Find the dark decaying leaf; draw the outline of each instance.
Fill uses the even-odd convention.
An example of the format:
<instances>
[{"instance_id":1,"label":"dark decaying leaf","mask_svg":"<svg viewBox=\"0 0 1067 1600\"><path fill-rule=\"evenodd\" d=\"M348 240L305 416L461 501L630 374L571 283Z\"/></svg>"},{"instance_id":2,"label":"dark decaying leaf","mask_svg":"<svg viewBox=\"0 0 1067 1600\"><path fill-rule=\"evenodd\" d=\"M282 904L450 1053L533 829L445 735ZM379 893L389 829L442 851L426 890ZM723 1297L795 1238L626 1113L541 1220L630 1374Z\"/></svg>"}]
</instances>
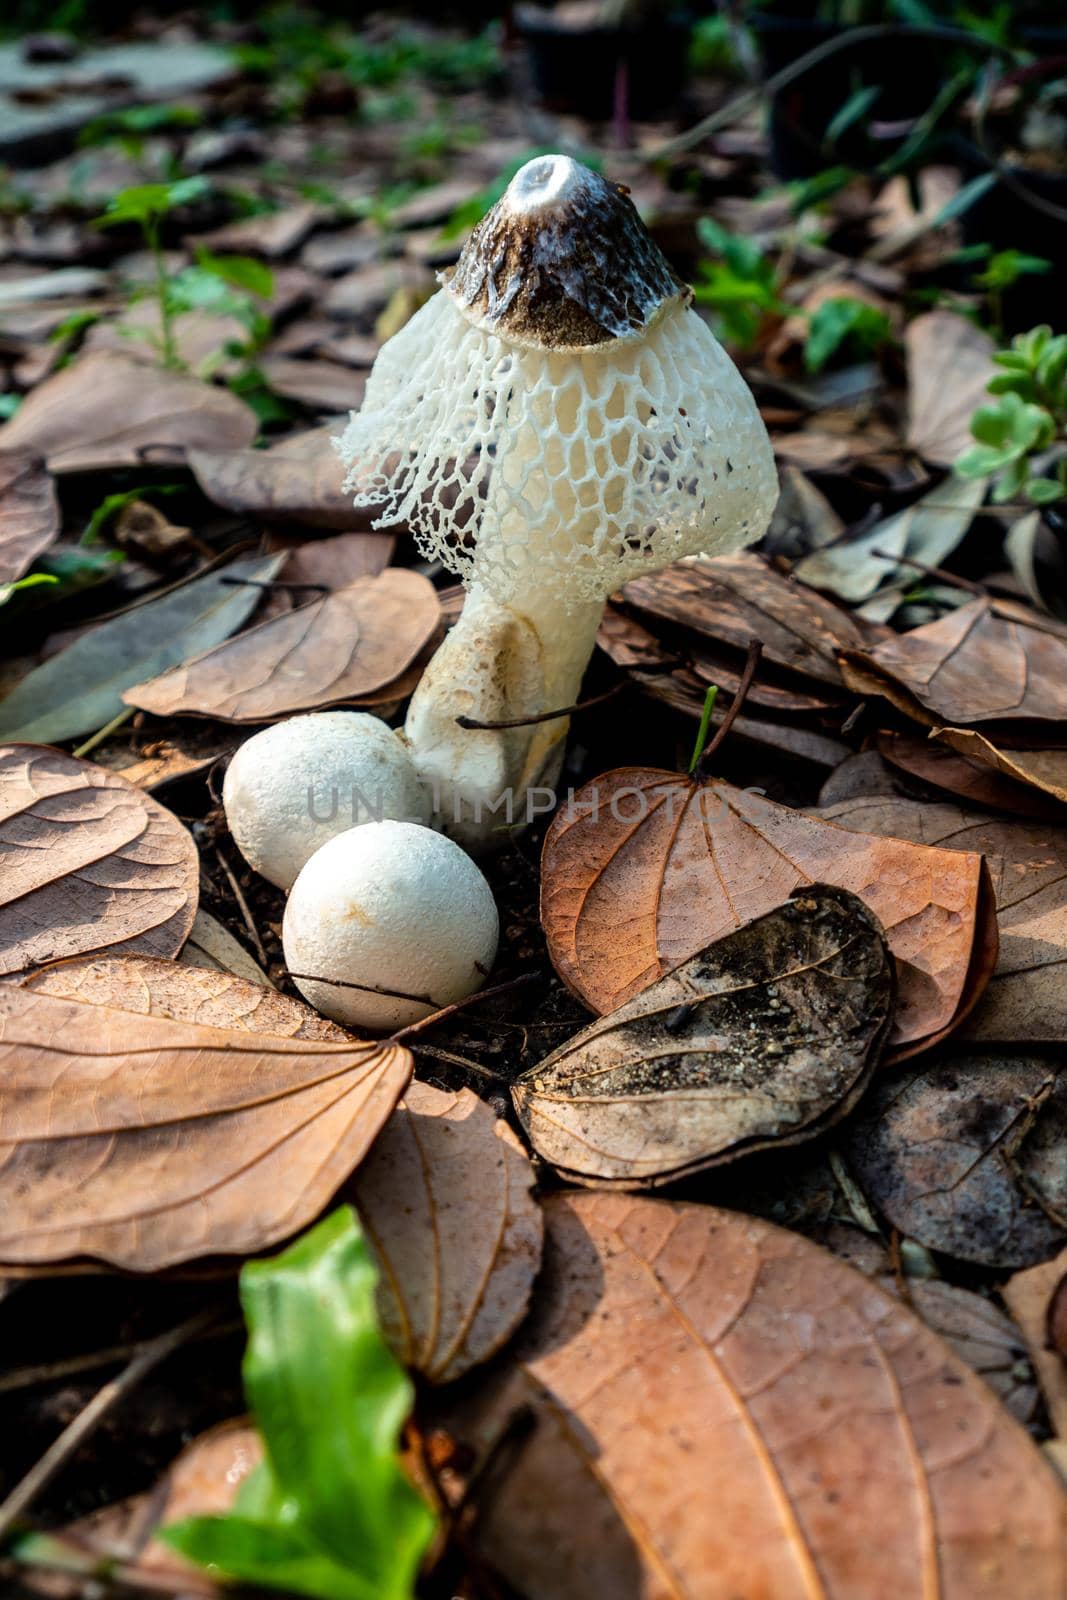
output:
<instances>
[{"instance_id":1,"label":"dark decaying leaf","mask_svg":"<svg viewBox=\"0 0 1067 1600\"><path fill-rule=\"evenodd\" d=\"M1067 1439L1067 1351L1063 1337L1064 1285L1067 1281L1067 1249L1052 1259L1016 1273L1002 1288L1003 1297L1026 1339L1030 1355L1039 1378L1053 1428L1061 1438Z\"/></svg>"},{"instance_id":2,"label":"dark decaying leaf","mask_svg":"<svg viewBox=\"0 0 1067 1600\"><path fill-rule=\"evenodd\" d=\"M378 1304L384 1332L400 1362L434 1382L449 1382L502 1347L524 1317L540 1260L543 1226L541 1211L532 1196L533 1170L514 1133L468 1090L450 1094L414 1080L352 1183L351 1193L379 1267Z\"/></svg>"},{"instance_id":3,"label":"dark decaying leaf","mask_svg":"<svg viewBox=\"0 0 1067 1600\"><path fill-rule=\"evenodd\" d=\"M865 1193L898 1229L932 1249L992 1267L1023 1267L1047 1258L1067 1237L1067 1079L1051 1061L971 1055L878 1080L845 1135L849 1159Z\"/></svg>"},{"instance_id":4,"label":"dark decaying leaf","mask_svg":"<svg viewBox=\"0 0 1067 1600\"><path fill-rule=\"evenodd\" d=\"M0 990L0 1262L48 1266L87 1256L130 1270L150 1271L211 1254L255 1254L312 1222L367 1152L406 1086L413 1066L408 1051L388 1043L332 1042L280 1037L141 1014L13 987Z\"/></svg>"},{"instance_id":5,"label":"dark decaying leaf","mask_svg":"<svg viewBox=\"0 0 1067 1600\"><path fill-rule=\"evenodd\" d=\"M17 744L0 747L0 846L5 864L0 884L0 975L9 975L57 958L105 950L174 957L193 923L198 901L199 860L192 836L172 814L119 775L47 747Z\"/></svg>"},{"instance_id":6,"label":"dark decaying leaf","mask_svg":"<svg viewBox=\"0 0 1067 1600\"><path fill-rule=\"evenodd\" d=\"M39 384L0 431L0 451L29 450L46 458L50 472L94 471L184 461L186 451L198 448L224 450L250 446L259 427L255 413L227 389L108 351L88 355Z\"/></svg>"},{"instance_id":7,"label":"dark decaying leaf","mask_svg":"<svg viewBox=\"0 0 1067 1600\"><path fill-rule=\"evenodd\" d=\"M29 673L0 703L0 732L4 738L54 743L99 729L123 710L122 690L216 644L242 625L259 602L263 590L256 585L273 579L285 561L284 555L243 557L222 569L200 576L80 634L72 643Z\"/></svg>"},{"instance_id":8,"label":"dark decaying leaf","mask_svg":"<svg viewBox=\"0 0 1067 1600\"><path fill-rule=\"evenodd\" d=\"M477 1540L487 1560L528 1600L697 1600L938 1600L1059 1600L1066 1582L1063 1489L1035 1446L976 1376L901 1303L814 1244L761 1221L705 1206L606 1194L561 1194L548 1199L546 1263L532 1317L495 1383L455 1406L450 1424L461 1440L496 1456L481 1493ZM534 1423L521 1432L514 1424L525 1412Z\"/></svg>"},{"instance_id":9,"label":"dark decaying leaf","mask_svg":"<svg viewBox=\"0 0 1067 1600\"><path fill-rule=\"evenodd\" d=\"M60 527L60 513L54 483L40 456L27 451L0 452L0 585L12 582L23 575L32 563L57 537Z\"/></svg>"},{"instance_id":10,"label":"dark decaying leaf","mask_svg":"<svg viewBox=\"0 0 1067 1600\"><path fill-rule=\"evenodd\" d=\"M898 1055L925 1047L957 1025L983 990L996 956L996 931L987 873L980 859L873 836L848 839L848 831L721 782L696 783L677 774L645 768L621 768L595 779L561 808L546 835L542 867L542 918L553 963L569 989L601 1015L614 1009L668 970L733 929L780 904L797 888L822 881L859 895L881 922L898 965L899 1002L890 1047Z\"/></svg>"},{"instance_id":11,"label":"dark decaying leaf","mask_svg":"<svg viewBox=\"0 0 1067 1600\"><path fill-rule=\"evenodd\" d=\"M227 449L212 445L188 452L188 464L204 494L217 505L238 515L262 517L266 521L290 521L308 526L344 530L369 529L374 517L373 510L353 509L353 496L341 488L347 471L332 447L332 439L340 430L340 424L331 424L285 439L265 450Z\"/></svg>"},{"instance_id":12,"label":"dark decaying leaf","mask_svg":"<svg viewBox=\"0 0 1067 1600\"><path fill-rule=\"evenodd\" d=\"M984 855L990 872L997 909L999 944L996 967L984 993L962 1025L960 1035L987 1042L1060 1043L1067 1035L1067 829L1045 822L1021 822L979 815L951 805L924 804L894 797L874 796L822 808L820 814L843 826L868 834L885 833L920 844Z\"/></svg>"},{"instance_id":13,"label":"dark decaying leaf","mask_svg":"<svg viewBox=\"0 0 1067 1600\"><path fill-rule=\"evenodd\" d=\"M815 1135L854 1106L875 1068L892 1020L895 974L883 931L858 896L817 884L693 956L610 1015L589 1026L516 1081L511 1090L519 1118L538 1153L573 1178L631 1186L661 1182L775 1144L789 1144Z\"/></svg>"},{"instance_id":14,"label":"dark decaying leaf","mask_svg":"<svg viewBox=\"0 0 1067 1600\"><path fill-rule=\"evenodd\" d=\"M937 738L914 738L895 732L880 732L876 738L877 751L894 767L979 808L1005 811L1012 816L1035 816L1051 820L1067 818L1060 805L1020 773L1017 782L980 756L978 748L970 742L983 737L968 730L941 729ZM944 737L948 733L966 735L967 747L950 745ZM1012 751L1013 762L1024 753Z\"/></svg>"},{"instance_id":15,"label":"dark decaying leaf","mask_svg":"<svg viewBox=\"0 0 1067 1600\"><path fill-rule=\"evenodd\" d=\"M162 716L192 714L239 722L258 722L344 703L365 701L401 676L434 635L441 613L433 585L422 575L405 568L390 568L375 577L363 578L286 614L271 619L158 678L126 689L125 702Z\"/></svg>"},{"instance_id":16,"label":"dark decaying leaf","mask_svg":"<svg viewBox=\"0 0 1067 1600\"><path fill-rule=\"evenodd\" d=\"M866 652L847 651L841 658L845 682L858 694L880 694L918 721L967 725L1009 719L1031 723L1060 723L1067 715L1067 628L1016 603L978 598L934 621L904 634L893 635Z\"/></svg>"}]
</instances>

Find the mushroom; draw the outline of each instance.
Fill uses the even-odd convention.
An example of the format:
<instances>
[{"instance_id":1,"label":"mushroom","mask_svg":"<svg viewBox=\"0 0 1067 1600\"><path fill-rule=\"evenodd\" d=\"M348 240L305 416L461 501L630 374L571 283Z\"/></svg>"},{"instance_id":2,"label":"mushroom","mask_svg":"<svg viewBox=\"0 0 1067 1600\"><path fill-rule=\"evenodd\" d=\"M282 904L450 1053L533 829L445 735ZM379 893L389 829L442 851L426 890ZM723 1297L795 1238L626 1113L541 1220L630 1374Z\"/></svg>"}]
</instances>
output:
<instances>
[{"instance_id":1,"label":"mushroom","mask_svg":"<svg viewBox=\"0 0 1067 1600\"><path fill-rule=\"evenodd\" d=\"M378 508L378 525L406 523L426 554L462 576L468 589L462 615L431 662L411 702L404 731L419 771L434 788L435 823L475 850L491 845L508 823L529 820L531 791L558 778L569 720L564 716L507 730L462 727L457 718L483 723L535 717L576 702L607 596L629 579L691 554L721 555L762 535L778 494L770 440L745 382L692 305L692 296L652 241L625 191L561 154L528 161L471 235L441 290L381 350L368 380L365 402L336 443L358 506Z\"/></svg>"},{"instance_id":2,"label":"mushroom","mask_svg":"<svg viewBox=\"0 0 1067 1600\"><path fill-rule=\"evenodd\" d=\"M224 780L223 801L227 822L238 849L252 868L280 888L288 890L307 861L329 839L361 823L390 819L429 823L429 797L400 738L381 719L361 713L334 711L294 717L259 731L241 745L231 761Z\"/></svg>"},{"instance_id":3,"label":"mushroom","mask_svg":"<svg viewBox=\"0 0 1067 1600\"><path fill-rule=\"evenodd\" d=\"M474 861L452 840L426 827L398 821L384 821L350 829L327 842L308 860L293 885L284 914L283 943L286 963L301 993L315 1009L339 1022L373 1030L395 1029L482 988L496 956L499 928L497 911L490 887Z\"/></svg>"}]
</instances>

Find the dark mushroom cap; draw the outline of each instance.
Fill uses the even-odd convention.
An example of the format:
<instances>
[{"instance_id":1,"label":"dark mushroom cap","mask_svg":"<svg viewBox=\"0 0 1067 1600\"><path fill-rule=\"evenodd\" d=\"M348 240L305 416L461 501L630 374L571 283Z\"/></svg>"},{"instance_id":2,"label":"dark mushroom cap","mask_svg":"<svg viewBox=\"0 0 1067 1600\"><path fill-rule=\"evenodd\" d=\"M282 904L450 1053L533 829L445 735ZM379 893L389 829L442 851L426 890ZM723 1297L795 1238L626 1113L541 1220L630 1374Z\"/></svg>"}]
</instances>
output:
<instances>
[{"instance_id":1,"label":"dark mushroom cap","mask_svg":"<svg viewBox=\"0 0 1067 1600\"><path fill-rule=\"evenodd\" d=\"M667 303L692 297L648 233L626 192L567 156L549 155L533 159L519 170L500 199L472 232L453 271L441 275L446 290L468 321L517 345L549 351L583 351L617 340L638 338Z\"/></svg>"}]
</instances>

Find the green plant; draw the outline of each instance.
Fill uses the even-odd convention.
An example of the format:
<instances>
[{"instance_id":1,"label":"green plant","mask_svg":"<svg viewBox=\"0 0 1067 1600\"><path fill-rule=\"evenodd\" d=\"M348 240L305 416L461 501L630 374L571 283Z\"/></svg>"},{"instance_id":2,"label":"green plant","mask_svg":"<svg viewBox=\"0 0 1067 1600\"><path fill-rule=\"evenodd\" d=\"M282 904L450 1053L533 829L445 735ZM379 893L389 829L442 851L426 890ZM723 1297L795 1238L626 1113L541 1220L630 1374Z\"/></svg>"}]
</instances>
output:
<instances>
[{"instance_id":1,"label":"green plant","mask_svg":"<svg viewBox=\"0 0 1067 1600\"><path fill-rule=\"evenodd\" d=\"M91 515L79 542L82 547L97 544L105 528L127 505L157 495L166 496L181 492L185 486L181 484L147 484L107 495L99 504Z\"/></svg>"},{"instance_id":2,"label":"green plant","mask_svg":"<svg viewBox=\"0 0 1067 1600\"><path fill-rule=\"evenodd\" d=\"M976 408L969 425L976 441L957 460L955 471L965 479L995 475L992 499L1001 503L1023 495L1035 505L1047 505L1067 497L1067 454L1060 454L1053 464L1033 475L1036 457L1067 443L1067 335L1054 336L1049 326L1040 326L1014 338L1010 349L997 352L993 359L1001 369L986 386L994 401Z\"/></svg>"},{"instance_id":3,"label":"green plant","mask_svg":"<svg viewBox=\"0 0 1067 1600\"><path fill-rule=\"evenodd\" d=\"M243 1369L246 1393L263 1440L266 1459L242 1485L233 1510L225 1515L192 1518L163 1529L162 1538L181 1554L231 1580L291 1591L320 1600L411 1600L417 1572L435 1528L435 1515L405 1473L398 1458L398 1436L412 1405L412 1385L380 1336L375 1307L376 1271L353 1211L342 1207L275 1258L245 1266L241 1275L241 1298L250 1336Z\"/></svg>"},{"instance_id":4,"label":"green plant","mask_svg":"<svg viewBox=\"0 0 1067 1600\"><path fill-rule=\"evenodd\" d=\"M873 354L892 341L892 326L888 315L878 308L856 298L842 296L824 300L811 315L804 351L805 364L808 371L814 373L821 371L833 357L844 349L857 358Z\"/></svg>"},{"instance_id":5,"label":"green plant","mask_svg":"<svg viewBox=\"0 0 1067 1600\"><path fill-rule=\"evenodd\" d=\"M175 342L173 324L174 310L168 298L168 276L161 238L162 223L171 213L208 192L209 184L203 177L190 177L171 183L156 183L134 186L119 191L110 201L104 216L96 219L96 226L108 227L132 224L138 226L153 257L156 283L155 287L161 318L161 352L163 365L176 370L182 366Z\"/></svg>"},{"instance_id":6,"label":"green plant","mask_svg":"<svg viewBox=\"0 0 1067 1600\"><path fill-rule=\"evenodd\" d=\"M1013 286L1024 276L1046 274L1052 270L1052 262L1041 257L1029 255L1014 249L1007 249L989 254L985 267L973 277L974 285L987 293L992 331L997 338L1003 336L1003 295L1005 290Z\"/></svg>"},{"instance_id":7,"label":"green plant","mask_svg":"<svg viewBox=\"0 0 1067 1600\"><path fill-rule=\"evenodd\" d=\"M143 153L145 140L148 135L198 126L202 117L194 105L170 104L137 106L106 114L89 121L79 134L78 143L82 148L115 143L133 160L138 160Z\"/></svg>"},{"instance_id":8,"label":"green plant","mask_svg":"<svg viewBox=\"0 0 1067 1600\"><path fill-rule=\"evenodd\" d=\"M696 302L713 308L718 331L728 340L746 350L756 343L766 317L787 315L789 310L779 296L776 267L751 239L731 233L711 218L701 218L697 225L699 239L718 259L700 262L694 292Z\"/></svg>"}]
</instances>

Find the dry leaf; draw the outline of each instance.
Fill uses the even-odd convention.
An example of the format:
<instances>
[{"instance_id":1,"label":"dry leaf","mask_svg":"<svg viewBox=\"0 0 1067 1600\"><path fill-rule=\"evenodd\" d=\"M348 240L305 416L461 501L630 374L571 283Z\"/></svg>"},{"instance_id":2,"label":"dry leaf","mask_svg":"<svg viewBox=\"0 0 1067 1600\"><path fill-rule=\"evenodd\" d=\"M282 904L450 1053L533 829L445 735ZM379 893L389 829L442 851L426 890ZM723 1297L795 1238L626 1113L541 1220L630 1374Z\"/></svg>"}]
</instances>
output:
<instances>
[{"instance_id":1,"label":"dry leaf","mask_svg":"<svg viewBox=\"0 0 1067 1600\"><path fill-rule=\"evenodd\" d=\"M49 470L59 474L184 461L186 451L198 448L225 450L250 446L259 428L254 412L228 390L115 353L101 352L86 356L46 380L29 395L12 419L0 428L0 450L30 450L46 457Z\"/></svg>"},{"instance_id":2,"label":"dry leaf","mask_svg":"<svg viewBox=\"0 0 1067 1600\"><path fill-rule=\"evenodd\" d=\"M496 1382L456 1409L452 1425L462 1441L497 1454L480 1498L477 1540L484 1557L529 1600L876 1600L1060 1600L1066 1582L1063 1489L1035 1446L974 1374L904 1306L849 1267L795 1234L711 1207L609 1195L560 1195L547 1200L548 1257L534 1312L517 1351ZM519 1407L532 1411L535 1426L507 1439Z\"/></svg>"},{"instance_id":3,"label":"dry leaf","mask_svg":"<svg viewBox=\"0 0 1067 1600\"><path fill-rule=\"evenodd\" d=\"M414 1080L353 1182L351 1193L381 1271L377 1298L383 1330L400 1362L436 1383L449 1382L497 1352L523 1319L540 1262L543 1227L541 1211L531 1194L534 1172L514 1133L467 1089L450 1094Z\"/></svg>"},{"instance_id":4,"label":"dry leaf","mask_svg":"<svg viewBox=\"0 0 1067 1600\"><path fill-rule=\"evenodd\" d=\"M0 585L5 585L21 577L37 558L57 537L60 527L60 512L54 483L40 456L27 451L0 452Z\"/></svg>"},{"instance_id":5,"label":"dry leaf","mask_svg":"<svg viewBox=\"0 0 1067 1600\"><path fill-rule=\"evenodd\" d=\"M326 589L341 589L359 578L376 576L391 564L396 548L396 539L393 535L368 532L338 534L331 537L304 536L289 530L275 530L266 537L266 549L272 553L288 553L282 581L289 586L301 584L319 585Z\"/></svg>"},{"instance_id":6,"label":"dry leaf","mask_svg":"<svg viewBox=\"0 0 1067 1600\"><path fill-rule=\"evenodd\" d=\"M152 792L174 781L193 776L210 768L225 751L219 750L215 754L204 756L192 756L169 744L163 743L150 747L156 752L118 770L120 775L129 783L148 792Z\"/></svg>"},{"instance_id":7,"label":"dry leaf","mask_svg":"<svg viewBox=\"0 0 1067 1600\"><path fill-rule=\"evenodd\" d=\"M344 703L359 703L400 677L439 628L440 608L433 585L422 575L405 568L390 568L376 577L359 579L346 587L250 629L229 642L160 677L125 690L124 701L161 716L196 714L236 722L260 722Z\"/></svg>"},{"instance_id":8,"label":"dry leaf","mask_svg":"<svg viewBox=\"0 0 1067 1600\"><path fill-rule=\"evenodd\" d=\"M348 409L358 409L363 403L367 374L329 360L313 360L273 355L261 359L259 368L272 392L319 412L334 413Z\"/></svg>"},{"instance_id":9,"label":"dry leaf","mask_svg":"<svg viewBox=\"0 0 1067 1600\"><path fill-rule=\"evenodd\" d=\"M0 1078L7 1090L0 1104L0 1259L6 1263L49 1265L88 1256L128 1270L151 1271L212 1254L254 1255L311 1222L363 1158L408 1084L412 1063L407 1050L385 1042L322 1042L181 1021L10 987L0 987ZM219 976L176 967L174 971L207 979ZM265 1005L280 998L260 990Z\"/></svg>"},{"instance_id":10,"label":"dry leaf","mask_svg":"<svg viewBox=\"0 0 1067 1600\"><path fill-rule=\"evenodd\" d=\"M1067 803L1067 749L1000 749L976 730L939 727L931 735L961 755L993 769L1016 783L1036 789L1058 801Z\"/></svg>"},{"instance_id":11,"label":"dry leaf","mask_svg":"<svg viewBox=\"0 0 1067 1600\"><path fill-rule=\"evenodd\" d=\"M271 212L249 216L222 226L208 233L188 236L187 243L217 253L250 254L276 260L288 255L302 244L322 214L322 208L315 202L303 202Z\"/></svg>"},{"instance_id":12,"label":"dry leaf","mask_svg":"<svg viewBox=\"0 0 1067 1600\"><path fill-rule=\"evenodd\" d=\"M966 1056L877 1080L846 1135L848 1157L865 1193L903 1233L934 1250L993 1267L1021 1267L1044 1259L1063 1244L1067 1227L1046 1212L1067 1202L1067 1081L1060 1081L1055 1066L1039 1059Z\"/></svg>"},{"instance_id":13,"label":"dry leaf","mask_svg":"<svg viewBox=\"0 0 1067 1600\"><path fill-rule=\"evenodd\" d=\"M727 645L743 653L754 636L764 643L764 661L838 691L843 686L836 651L845 648L863 649L868 637L849 614L810 589L776 572L767 562L749 552L732 556L679 562L658 573L632 580L622 591L624 600L646 616L702 634L716 643Z\"/></svg>"},{"instance_id":14,"label":"dry leaf","mask_svg":"<svg viewBox=\"0 0 1067 1600\"><path fill-rule=\"evenodd\" d=\"M894 732L881 732L876 737L877 750L893 766L978 807L998 809L1015 816L1034 816L1049 820L1064 819L1063 809L1033 788L998 775L992 766L978 759L976 745L967 756L948 746L941 736L948 732L962 734L967 741L983 737L968 730L942 730L937 743L933 738L920 739ZM1019 753L1012 752L1013 761Z\"/></svg>"},{"instance_id":15,"label":"dry leaf","mask_svg":"<svg viewBox=\"0 0 1067 1600\"><path fill-rule=\"evenodd\" d=\"M677 774L645 768L621 768L598 777L558 812L544 840L541 914L552 961L567 986L595 1012L610 1012L668 970L738 926L782 903L798 887L824 881L859 895L881 921L897 963L900 1000L890 1046L898 1056L925 1047L957 1025L980 994L995 959L996 939L989 879L979 857L926 849L895 840L847 835L847 831L724 783L699 784Z\"/></svg>"},{"instance_id":16,"label":"dry leaf","mask_svg":"<svg viewBox=\"0 0 1067 1600\"><path fill-rule=\"evenodd\" d=\"M192 837L171 813L116 774L48 747L19 744L0 746L0 839L5 867L0 892L0 974L9 975L54 959L103 950L174 957L189 932L197 908L199 861Z\"/></svg>"},{"instance_id":17,"label":"dry leaf","mask_svg":"<svg viewBox=\"0 0 1067 1600\"><path fill-rule=\"evenodd\" d=\"M1016 604L977 598L933 622L901 635L892 635L868 652L845 652L841 666L847 685L859 694L880 694L917 721L962 724L1004 719L1061 722L1067 715L1067 628Z\"/></svg>"},{"instance_id":18,"label":"dry leaf","mask_svg":"<svg viewBox=\"0 0 1067 1600\"><path fill-rule=\"evenodd\" d=\"M374 508L354 510L352 494L342 488L347 470L331 445L340 426L332 424L286 438L265 450L227 449L214 445L188 452L188 465L203 493L217 505L238 515L260 517L267 521L290 521L308 526L342 530L370 529L375 517Z\"/></svg>"},{"instance_id":19,"label":"dry leaf","mask_svg":"<svg viewBox=\"0 0 1067 1600\"><path fill-rule=\"evenodd\" d=\"M270 980L244 948L221 923L201 909L197 913L191 931L178 959L182 963L194 967L225 972L255 984L271 987Z\"/></svg>"},{"instance_id":20,"label":"dry leaf","mask_svg":"<svg viewBox=\"0 0 1067 1600\"><path fill-rule=\"evenodd\" d=\"M1050 1316L1054 1299L1067 1274L1067 1249L1052 1259L1015 1274L1002 1288L1003 1297L1023 1333L1040 1382L1054 1430L1067 1440L1067 1362L1050 1337Z\"/></svg>"},{"instance_id":21,"label":"dry leaf","mask_svg":"<svg viewBox=\"0 0 1067 1600\"><path fill-rule=\"evenodd\" d=\"M962 1025L960 1036L987 1042L1061 1043L1067 1033L1067 831L1047 823L1010 821L974 814L950 805L933 805L886 796L859 798L821 809L821 816L866 835L879 832L920 844L984 855L991 875L1000 937L996 968L981 999Z\"/></svg>"},{"instance_id":22,"label":"dry leaf","mask_svg":"<svg viewBox=\"0 0 1067 1600\"><path fill-rule=\"evenodd\" d=\"M1032 1419L1038 1400L1038 1390L1026 1358L1026 1343L1017 1325L985 1296L944 1280L909 1279L906 1292L914 1310L933 1331L941 1336L961 1358L985 1381L1014 1417L1024 1424ZM896 1292L894 1278L880 1280L887 1292Z\"/></svg>"},{"instance_id":23,"label":"dry leaf","mask_svg":"<svg viewBox=\"0 0 1067 1600\"><path fill-rule=\"evenodd\" d=\"M875 1068L892 1019L895 974L882 929L858 897L819 884L717 941L603 1019L580 1032L513 1083L512 1095L519 1118L537 1152L573 1179L629 1185L664 1182L764 1147L812 1138L854 1106Z\"/></svg>"},{"instance_id":24,"label":"dry leaf","mask_svg":"<svg viewBox=\"0 0 1067 1600\"><path fill-rule=\"evenodd\" d=\"M995 372L991 359L996 343L970 320L949 310L935 310L912 319L905 331L909 393L908 445L930 463L949 467L973 441L969 426L972 412L987 399L986 385Z\"/></svg>"}]
</instances>

